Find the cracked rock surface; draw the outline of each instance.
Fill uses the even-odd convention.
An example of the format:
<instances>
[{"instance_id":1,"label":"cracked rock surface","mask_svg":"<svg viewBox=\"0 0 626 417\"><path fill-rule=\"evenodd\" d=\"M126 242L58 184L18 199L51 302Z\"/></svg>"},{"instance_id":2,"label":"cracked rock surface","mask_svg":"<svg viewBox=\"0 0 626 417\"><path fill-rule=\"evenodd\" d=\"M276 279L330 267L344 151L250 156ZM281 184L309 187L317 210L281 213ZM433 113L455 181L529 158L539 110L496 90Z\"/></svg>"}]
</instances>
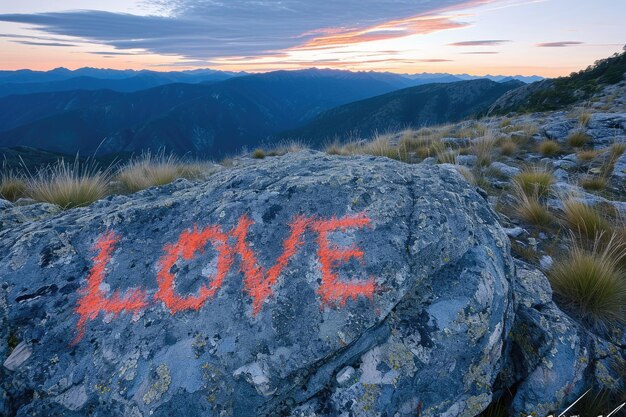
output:
<instances>
[{"instance_id":1,"label":"cracked rock surface","mask_svg":"<svg viewBox=\"0 0 626 417\"><path fill-rule=\"evenodd\" d=\"M513 264L508 253L508 240L486 200L454 172L438 166L401 164L384 158L364 157L343 158L307 151L221 171L200 184L181 182L123 197L112 197L86 207L0 230L0 275L6 307L0 308L2 327L0 352L4 361L18 342L28 357L0 370L0 409L8 416L81 416L85 415L170 416L380 415L475 416L492 401L492 386L502 367L505 340L513 325ZM174 311L155 296L162 283L157 279L165 252L181 238L209 226L221 227L232 250L231 265L220 286L197 307ZM341 284L375 282L370 297L358 293L326 303L320 289L329 282L320 259L320 227L307 226L265 299L255 309L241 249L233 232L244 216L250 220L246 241L263 279L285 252L292 224L298 216L315 220L368 219L363 226L337 227L326 235L333 254L329 269ZM179 298L198 296L220 269L216 247L209 243L175 259L168 272L175 277L174 290ZM103 269L104 278L96 288L89 288L87 280L99 258L94 245L107 230L118 236ZM122 299L134 287L144 292L144 306L132 311L111 311L116 290ZM103 309L88 316L80 333L78 304L88 291L98 291Z\"/></svg>"}]
</instances>

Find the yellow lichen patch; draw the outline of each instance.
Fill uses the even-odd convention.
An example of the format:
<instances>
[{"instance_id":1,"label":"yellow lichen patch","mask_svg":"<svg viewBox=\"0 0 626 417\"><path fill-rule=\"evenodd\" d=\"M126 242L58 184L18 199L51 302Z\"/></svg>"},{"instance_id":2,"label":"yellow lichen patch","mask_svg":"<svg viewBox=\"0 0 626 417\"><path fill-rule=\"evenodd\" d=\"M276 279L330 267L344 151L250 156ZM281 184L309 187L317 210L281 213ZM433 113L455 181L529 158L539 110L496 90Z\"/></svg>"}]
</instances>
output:
<instances>
[{"instance_id":1,"label":"yellow lichen patch","mask_svg":"<svg viewBox=\"0 0 626 417\"><path fill-rule=\"evenodd\" d=\"M168 390L171 383L171 378L169 370L166 364L160 364L156 370L157 378L144 395L143 400L145 404L149 404L160 399L164 393Z\"/></svg>"}]
</instances>

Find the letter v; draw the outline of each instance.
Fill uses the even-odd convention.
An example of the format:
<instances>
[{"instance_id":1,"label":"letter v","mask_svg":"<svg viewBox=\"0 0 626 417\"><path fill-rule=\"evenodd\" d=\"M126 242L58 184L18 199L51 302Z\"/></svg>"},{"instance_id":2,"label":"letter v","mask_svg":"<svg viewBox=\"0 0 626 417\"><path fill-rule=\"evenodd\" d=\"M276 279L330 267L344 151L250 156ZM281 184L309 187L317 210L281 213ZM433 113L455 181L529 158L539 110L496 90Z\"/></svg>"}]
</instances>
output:
<instances>
[{"instance_id":1,"label":"letter v","mask_svg":"<svg viewBox=\"0 0 626 417\"><path fill-rule=\"evenodd\" d=\"M272 287L276 282L281 273L286 266L290 258L294 256L298 248L303 244L302 237L306 229L312 220L305 217L297 216L290 224L291 233L286 239L283 244L283 252L277 260L274 266L266 271L258 264L258 260L246 241L249 228L254 222L244 214L240 219L235 229L233 229L232 234L237 240L236 245L236 250L239 254L241 258L241 270L244 274L244 283L245 291L253 298L253 314L256 315L261 309L263 301L269 297L272 293Z\"/></svg>"}]
</instances>

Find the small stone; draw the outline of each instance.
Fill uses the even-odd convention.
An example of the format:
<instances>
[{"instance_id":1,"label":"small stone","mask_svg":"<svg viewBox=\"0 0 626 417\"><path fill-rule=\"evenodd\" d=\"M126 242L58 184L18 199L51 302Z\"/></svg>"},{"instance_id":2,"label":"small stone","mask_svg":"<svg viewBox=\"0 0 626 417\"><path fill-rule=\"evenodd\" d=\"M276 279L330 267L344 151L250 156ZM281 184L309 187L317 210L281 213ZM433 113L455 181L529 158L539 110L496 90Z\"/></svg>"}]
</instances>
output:
<instances>
[{"instance_id":1,"label":"small stone","mask_svg":"<svg viewBox=\"0 0 626 417\"><path fill-rule=\"evenodd\" d=\"M505 228L504 230L505 232L509 237L516 238L518 237L526 231L523 228L519 227L514 227L512 228Z\"/></svg>"},{"instance_id":2,"label":"small stone","mask_svg":"<svg viewBox=\"0 0 626 417\"><path fill-rule=\"evenodd\" d=\"M23 341L18 344L9 356L4 362L4 367L10 371L14 371L18 369L25 361L29 359L32 354L32 349Z\"/></svg>"},{"instance_id":3,"label":"small stone","mask_svg":"<svg viewBox=\"0 0 626 417\"><path fill-rule=\"evenodd\" d=\"M350 366L347 366L338 372L337 377L336 375L336 380L338 384L343 386L347 384L350 380L352 380L356 372L354 368Z\"/></svg>"},{"instance_id":4,"label":"small stone","mask_svg":"<svg viewBox=\"0 0 626 417\"><path fill-rule=\"evenodd\" d=\"M528 241L529 245L534 246L532 247L537 246L537 240L535 238L531 237L527 239L529 240Z\"/></svg>"},{"instance_id":5,"label":"small stone","mask_svg":"<svg viewBox=\"0 0 626 417\"><path fill-rule=\"evenodd\" d=\"M553 258L547 255L545 255L540 258L540 266L542 270L549 270L553 264Z\"/></svg>"}]
</instances>

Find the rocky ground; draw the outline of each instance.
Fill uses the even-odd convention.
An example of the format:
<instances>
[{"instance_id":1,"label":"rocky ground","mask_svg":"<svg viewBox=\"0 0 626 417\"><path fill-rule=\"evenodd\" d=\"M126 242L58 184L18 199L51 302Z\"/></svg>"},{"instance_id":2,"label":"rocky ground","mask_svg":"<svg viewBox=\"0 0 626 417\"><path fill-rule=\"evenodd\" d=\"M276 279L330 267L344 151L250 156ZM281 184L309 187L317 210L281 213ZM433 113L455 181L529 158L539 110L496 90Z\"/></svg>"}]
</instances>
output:
<instances>
[{"instance_id":1,"label":"rocky ground","mask_svg":"<svg viewBox=\"0 0 626 417\"><path fill-rule=\"evenodd\" d=\"M329 146L326 152L263 150L228 161L206 181L181 181L129 195L110 196L88 207L62 211L56 206L30 200L0 201L0 356L5 363L0 373L0 412L9 415L179 415L402 416L546 415L562 409L590 388L597 396L594 411L614 404L624 391L626 338L623 321L591 316L551 287L553 267L568 261L574 245L592 246L607 243L602 236L622 236L626 211L626 82L603 89L588 101L563 111L490 117L456 124L387 134L371 140ZM320 225L305 223L310 230L291 243L303 251L287 269L274 294L262 299L259 316L254 311L262 282L245 276L245 246L236 246L236 233L223 240L233 247L232 271L219 291L199 304L199 312L173 298L158 298L164 244L182 242L180 232L211 224L235 231L246 213L253 221L251 253L269 267L288 246L286 227L298 215L329 219L366 213L372 224L362 230L333 232L336 242L364 250L364 258L341 271L376 277L375 291L337 299L334 306L322 306L325 292L315 292L324 282L323 260L336 263L318 252ZM108 228L120 233L119 249L113 250L109 276L95 288L97 309L77 310L97 261L91 248ZM170 274L196 277L178 291L198 291L202 275L219 273L218 264L182 263L175 258ZM136 287L157 301L121 308L110 289ZM595 221L592 225L568 213L575 202L592 209ZM194 246L178 253L186 260L194 259ZM541 181L527 179L526 173L541 173ZM264 270L252 265L247 273Z\"/></svg>"}]
</instances>

